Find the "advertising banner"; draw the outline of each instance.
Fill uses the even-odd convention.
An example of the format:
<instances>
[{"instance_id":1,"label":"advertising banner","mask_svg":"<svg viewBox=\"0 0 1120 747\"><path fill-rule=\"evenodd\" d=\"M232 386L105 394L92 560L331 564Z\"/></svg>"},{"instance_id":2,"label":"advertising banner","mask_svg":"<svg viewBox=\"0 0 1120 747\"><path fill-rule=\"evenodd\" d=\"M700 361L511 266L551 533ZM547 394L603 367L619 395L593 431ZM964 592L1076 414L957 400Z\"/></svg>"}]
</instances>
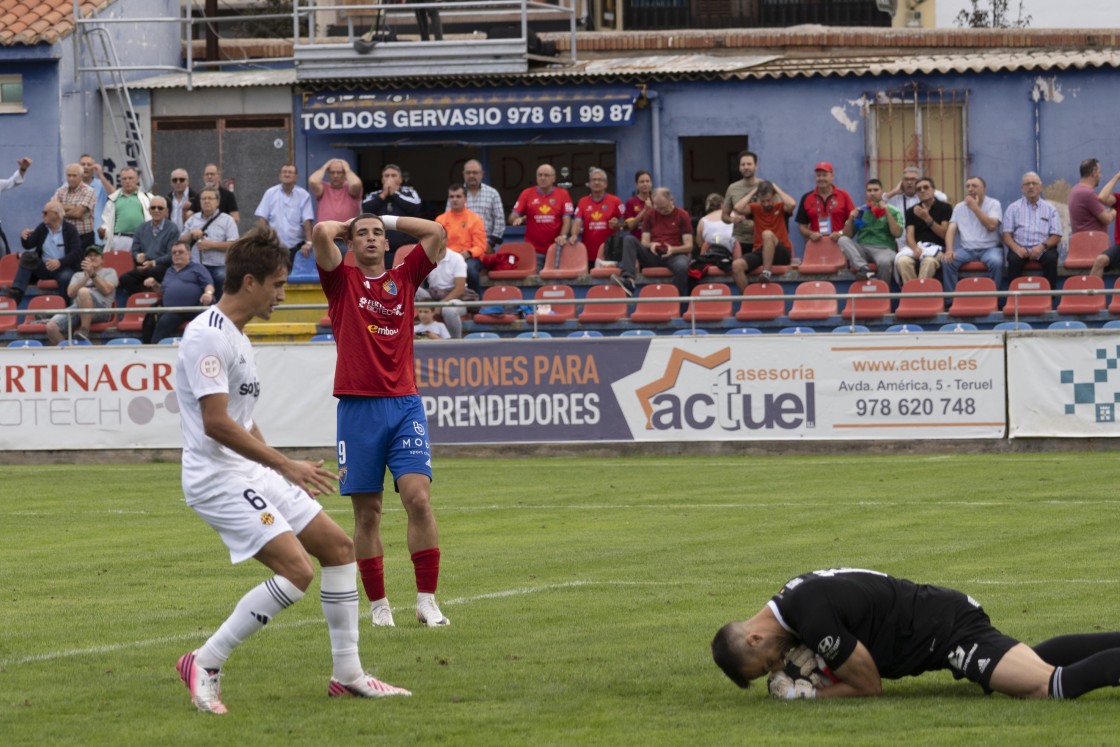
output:
<instances>
[{"instance_id":1,"label":"advertising banner","mask_svg":"<svg viewBox=\"0 0 1120 747\"><path fill-rule=\"evenodd\" d=\"M1010 437L1064 436L1069 437L1120 437L1116 416L1120 395L1120 336L1095 331L1082 333L1019 333L1007 336Z\"/></svg>"}]
</instances>

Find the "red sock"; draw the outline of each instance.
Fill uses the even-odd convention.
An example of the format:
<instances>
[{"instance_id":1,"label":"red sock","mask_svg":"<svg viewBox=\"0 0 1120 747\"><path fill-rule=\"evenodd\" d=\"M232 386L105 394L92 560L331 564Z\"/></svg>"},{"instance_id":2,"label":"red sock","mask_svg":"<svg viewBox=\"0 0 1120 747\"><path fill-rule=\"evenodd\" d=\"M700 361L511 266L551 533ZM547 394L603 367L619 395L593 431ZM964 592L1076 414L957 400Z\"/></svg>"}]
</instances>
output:
<instances>
[{"instance_id":1,"label":"red sock","mask_svg":"<svg viewBox=\"0 0 1120 747\"><path fill-rule=\"evenodd\" d=\"M411 556L414 567L418 593L435 593L438 582L440 555L439 547L414 552Z\"/></svg>"},{"instance_id":2,"label":"red sock","mask_svg":"<svg viewBox=\"0 0 1120 747\"><path fill-rule=\"evenodd\" d=\"M385 590L383 556L358 559L357 563L363 586L370 602L379 600L386 597Z\"/></svg>"}]
</instances>

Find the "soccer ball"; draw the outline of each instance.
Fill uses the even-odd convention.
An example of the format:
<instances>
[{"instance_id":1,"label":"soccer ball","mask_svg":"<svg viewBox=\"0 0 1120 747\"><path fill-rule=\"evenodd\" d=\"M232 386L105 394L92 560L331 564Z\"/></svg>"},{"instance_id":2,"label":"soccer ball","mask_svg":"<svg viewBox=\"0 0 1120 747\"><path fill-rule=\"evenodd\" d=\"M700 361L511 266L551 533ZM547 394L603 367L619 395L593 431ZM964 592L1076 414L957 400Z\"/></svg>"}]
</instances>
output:
<instances>
[{"instance_id":1,"label":"soccer ball","mask_svg":"<svg viewBox=\"0 0 1120 747\"><path fill-rule=\"evenodd\" d=\"M799 645L788 652L785 658L784 672L795 681L801 679L808 680L816 690L825 688L839 681L832 673L823 659L805 646Z\"/></svg>"}]
</instances>

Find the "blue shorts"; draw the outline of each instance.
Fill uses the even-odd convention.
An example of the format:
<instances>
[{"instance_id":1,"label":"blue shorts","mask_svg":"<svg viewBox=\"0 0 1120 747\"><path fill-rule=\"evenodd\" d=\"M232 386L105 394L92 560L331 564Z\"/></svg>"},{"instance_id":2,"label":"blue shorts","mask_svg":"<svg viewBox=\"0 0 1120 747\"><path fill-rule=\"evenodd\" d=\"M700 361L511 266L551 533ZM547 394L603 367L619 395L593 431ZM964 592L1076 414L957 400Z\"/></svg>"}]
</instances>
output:
<instances>
[{"instance_id":1,"label":"blue shorts","mask_svg":"<svg viewBox=\"0 0 1120 747\"><path fill-rule=\"evenodd\" d=\"M422 474L432 479L431 458L426 419L421 398L417 394L399 397L340 397L337 408L337 447L341 495L383 492L385 471L387 466L395 481L405 474Z\"/></svg>"}]
</instances>

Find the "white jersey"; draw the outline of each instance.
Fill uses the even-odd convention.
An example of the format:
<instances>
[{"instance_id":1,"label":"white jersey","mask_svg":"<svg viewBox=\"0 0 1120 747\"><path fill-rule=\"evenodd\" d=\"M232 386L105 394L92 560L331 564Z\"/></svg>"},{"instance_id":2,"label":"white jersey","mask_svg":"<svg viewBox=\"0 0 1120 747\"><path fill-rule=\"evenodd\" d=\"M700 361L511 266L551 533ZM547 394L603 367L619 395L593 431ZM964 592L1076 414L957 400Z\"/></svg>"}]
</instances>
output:
<instances>
[{"instance_id":1,"label":"white jersey","mask_svg":"<svg viewBox=\"0 0 1120 747\"><path fill-rule=\"evenodd\" d=\"M253 428L252 414L261 391L250 341L225 314L215 306L199 315L188 324L179 347L176 371L176 384L184 442L182 461L182 485L188 506L221 491L221 485L234 475L251 479L259 477L267 468L221 445L205 434L199 399L212 394L228 394L228 416L248 430Z\"/></svg>"}]
</instances>

